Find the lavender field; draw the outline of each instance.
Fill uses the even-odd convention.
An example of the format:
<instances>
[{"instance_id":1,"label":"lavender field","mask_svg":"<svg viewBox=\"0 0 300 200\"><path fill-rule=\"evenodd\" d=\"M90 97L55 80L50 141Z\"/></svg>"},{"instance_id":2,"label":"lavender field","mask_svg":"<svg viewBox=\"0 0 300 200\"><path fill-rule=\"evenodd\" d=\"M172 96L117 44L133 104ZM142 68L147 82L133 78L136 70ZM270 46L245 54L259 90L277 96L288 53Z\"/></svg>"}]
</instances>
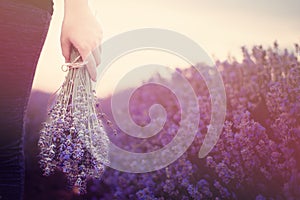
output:
<instances>
[{"instance_id":1,"label":"lavender field","mask_svg":"<svg viewBox=\"0 0 300 200\"><path fill-rule=\"evenodd\" d=\"M25 152L26 156L26 179L25 198L29 200L40 199L105 199L109 200L116 199L162 200L215 199L254 199L258 200L271 199L300 199L300 64L296 54L300 53L299 45L295 45L294 53L280 48L276 42L271 49L255 45L252 49L242 48L243 62L237 62L233 57L223 62L216 62L223 79L227 97L227 109L225 122L221 136L216 145L206 158L200 159L198 153L205 136L210 119L211 111L211 104L208 90L202 76L195 72L193 67L178 71L189 81L198 97L200 113L200 120L197 134L191 146L178 160L167 167L157 171L141 174L127 173L108 168L104 175L102 180L90 180L88 184L88 193L80 196L76 195L67 188L67 180L60 171L49 177L42 177L42 171L38 164L38 156L39 151L37 143L41 126L46 117L46 110L50 94L37 91L32 92L26 120ZM122 148L137 152L149 152L160 148L169 143L176 134L181 119L179 104L174 94L166 88L153 84L149 84L136 90L131 99L130 108L132 118L138 125L146 125L149 121L148 111L150 106L155 103L161 104L167 110L167 120L162 131L149 139L142 139L132 138L118 130L116 136L110 128L108 135L113 142ZM110 107L110 98L100 101L103 110L113 122ZM170 81L176 83L175 75ZM153 80L163 78L156 75ZM122 98L121 92L118 97Z\"/></svg>"}]
</instances>

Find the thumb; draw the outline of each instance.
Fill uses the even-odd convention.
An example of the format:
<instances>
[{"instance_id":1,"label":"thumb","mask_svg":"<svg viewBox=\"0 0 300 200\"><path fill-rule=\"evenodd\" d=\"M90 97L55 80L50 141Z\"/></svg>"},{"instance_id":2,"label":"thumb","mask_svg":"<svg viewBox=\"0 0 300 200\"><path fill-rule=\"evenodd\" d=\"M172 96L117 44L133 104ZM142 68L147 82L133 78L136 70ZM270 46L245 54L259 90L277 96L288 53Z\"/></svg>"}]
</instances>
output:
<instances>
[{"instance_id":1,"label":"thumb","mask_svg":"<svg viewBox=\"0 0 300 200\"><path fill-rule=\"evenodd\" d=\"M61 43L61 45L62 53L65 59L65 62L70 62L70 58L71 50L72 45L70 41L66 40L63 40Z\"/></svg>"}]
</instances>

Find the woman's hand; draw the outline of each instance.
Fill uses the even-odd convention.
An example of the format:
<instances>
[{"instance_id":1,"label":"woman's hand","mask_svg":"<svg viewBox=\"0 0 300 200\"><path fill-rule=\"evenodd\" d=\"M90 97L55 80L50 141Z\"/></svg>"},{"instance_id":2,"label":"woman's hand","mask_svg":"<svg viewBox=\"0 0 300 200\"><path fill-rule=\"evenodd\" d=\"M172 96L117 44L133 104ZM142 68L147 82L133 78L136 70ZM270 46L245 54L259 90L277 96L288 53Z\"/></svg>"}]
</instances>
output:
<instances>
[{"instance_id":1,"label":"woman's hand","mask_svg":"<svg viewBox=\"0 0 300 200\"><path fill-rule=\"evenodd\" d=\"M62 25L61 38L61 43L62 53L65 58L66 62L70 62L70 57L72 48L76 48L81 56L83 60L88 62L87 66L90 76L93 81L96 81L97 73L96 68L100 63L100 46L102 38L102 30L96 18L92 13L88 5L88 0L65 0L64 11L64 17Z\"/></svg>"}]
</instances>

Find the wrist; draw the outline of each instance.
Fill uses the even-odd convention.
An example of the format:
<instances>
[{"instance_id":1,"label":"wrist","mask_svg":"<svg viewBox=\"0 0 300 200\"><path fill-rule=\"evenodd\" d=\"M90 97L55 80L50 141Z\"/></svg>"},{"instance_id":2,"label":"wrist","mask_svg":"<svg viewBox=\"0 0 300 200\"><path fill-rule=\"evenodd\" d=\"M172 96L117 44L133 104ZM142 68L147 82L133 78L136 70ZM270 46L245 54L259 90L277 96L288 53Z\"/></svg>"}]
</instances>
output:
<instances>
[{"instance_id":1,"label":"wrist","mask_svg":"<svg viewBox=\"0 0 300 200\"><path fill-rule=\"evenodd\" d=\"M64 14L65 16L69 14L70 13L75 13L80 14L80 12L85 11L83 10L89 9L88 2L88 0L64 0Z\"/></svg>"}]
</instances>

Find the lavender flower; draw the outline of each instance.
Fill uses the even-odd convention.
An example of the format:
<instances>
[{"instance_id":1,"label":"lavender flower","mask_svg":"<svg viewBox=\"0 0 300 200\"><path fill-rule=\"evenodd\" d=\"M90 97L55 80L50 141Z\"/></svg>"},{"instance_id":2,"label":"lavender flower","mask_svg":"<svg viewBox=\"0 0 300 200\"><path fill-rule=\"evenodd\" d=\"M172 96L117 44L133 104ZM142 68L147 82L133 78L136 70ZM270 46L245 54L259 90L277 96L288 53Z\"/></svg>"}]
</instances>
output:
<instances>
[{"instance_id":1,"label":"lavender flower","mask_svg":"<svg viewBox=\"0 0 300 200\"><path fill-rule=\"evenodd\" d=\"M48 113L48 118L40 132L40 138L38 144L40 148L40 163L45 175L49 175L56 170L61 170L66 174L69 180L70 184L73 188L74 192L85 193L87 180L89 178L101 178L106 166L109 162L108 157L108 138L101 122L97 117L96 108L96 98L90 78L86 68L81 68L71 68L68 73L64 82L55 100Z\"/></svg>"}]
</instances>

